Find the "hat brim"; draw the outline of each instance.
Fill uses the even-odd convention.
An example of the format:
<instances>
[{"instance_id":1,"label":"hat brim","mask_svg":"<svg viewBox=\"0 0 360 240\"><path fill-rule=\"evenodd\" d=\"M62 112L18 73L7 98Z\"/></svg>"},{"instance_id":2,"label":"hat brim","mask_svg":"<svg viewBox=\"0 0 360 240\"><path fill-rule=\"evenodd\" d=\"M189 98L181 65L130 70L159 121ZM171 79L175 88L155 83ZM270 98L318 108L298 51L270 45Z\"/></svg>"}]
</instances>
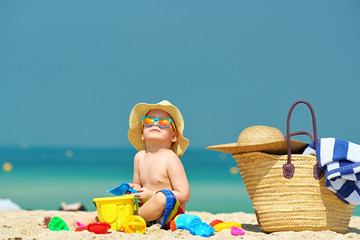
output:
<instances>
[{"instance_id":1,"label":"hat brim","mask_svg":"<svg viewBox=\"0 0 360 240\"><path fill-rule=\"evenodd\" d=\"M206 149L212 150L219 151L230 154L237 154L251 152L263 152L273 154L279 154L277 155L286 154L287 152L287 141L283 140L285 141L280 141L262 144L252 145L241 146L236 143L233 143L217 145L206 147ZM299 141L295 140L291 140L291 152L294 153L302 153L304 150L308 145L308 143L306 143Z\"/></svg>"}]
</instances>

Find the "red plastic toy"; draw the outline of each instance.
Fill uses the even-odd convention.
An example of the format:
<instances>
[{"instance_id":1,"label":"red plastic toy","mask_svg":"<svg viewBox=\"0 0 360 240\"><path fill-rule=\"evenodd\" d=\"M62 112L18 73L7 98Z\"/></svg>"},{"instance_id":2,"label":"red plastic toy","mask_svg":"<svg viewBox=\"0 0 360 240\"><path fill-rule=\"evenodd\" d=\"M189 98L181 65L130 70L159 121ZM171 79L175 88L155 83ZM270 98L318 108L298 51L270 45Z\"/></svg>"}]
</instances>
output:
<instances>
[{"instance_id":1,"label":"red plastic toy","mask_svg":"<svg viewBox=\"0 0 360 240\"><path fill-rule=\"evenodd\" d=\"M217 224L219 223L223 223L223 221L222 220L216 219L217 220L213 220L210 224L211 227L213 227Z\"/></svg>"},{"instance_id":2,"label":"red plastic toy","mask_svg":"<svg viewBox=\"0 0 360 240\"><path fill-rule=\"evenodd\" d=\"M92 232L96 234L106 234L111 227L110 224L102 222L95 222L88 225L89 226L81 227L77 228L76 231L82 231L86 230Z\"/></svg>"}]
</instances>

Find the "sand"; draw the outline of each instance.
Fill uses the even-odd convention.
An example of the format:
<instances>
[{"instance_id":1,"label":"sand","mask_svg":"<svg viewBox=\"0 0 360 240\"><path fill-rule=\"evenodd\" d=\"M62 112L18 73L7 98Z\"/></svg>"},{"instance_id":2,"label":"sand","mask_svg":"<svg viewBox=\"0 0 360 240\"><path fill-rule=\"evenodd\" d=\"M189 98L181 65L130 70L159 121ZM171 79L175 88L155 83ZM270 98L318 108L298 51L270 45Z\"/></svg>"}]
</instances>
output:
<instances>
[{"instance_id":1,"label":"sand","mask_svg":"<svg viewBox=\"0 0 360 240\"><path fill-rule=\"evenodd\" d=\"M47 211L43 210L13 210L11 211L0 211L0 239L13 240L27 239L31 240L38 239L51 239L55 240L74 239L163 239L205 239L204 237L194 236L186 230L177 230L173 232L170 230L161 230L159 225L154 225L146 229L145 234L130 234L111 230L106 234L95 234L87 231L79 232L60 231L56 232L48 229L44 229L42 223L43 216L48 215L64 218L86 215L86 212ZM229 230L224 230L216 233L209 239L303 239L360 239L360 217L356 216L352 216L349 226L349 231L346 235L330 231L325 231L315 232L311 231L295 232L278 232L267 234L261 231L258 225L254 214L249 214L241 212L221 214L213 214L205 212L193 212L191 211L187 214L195 214L201 217L203 221L209 223L216 219L220 219L224 221L241 223L246 234L243 236L232 236Z\"/></svg>"}]
</instances>

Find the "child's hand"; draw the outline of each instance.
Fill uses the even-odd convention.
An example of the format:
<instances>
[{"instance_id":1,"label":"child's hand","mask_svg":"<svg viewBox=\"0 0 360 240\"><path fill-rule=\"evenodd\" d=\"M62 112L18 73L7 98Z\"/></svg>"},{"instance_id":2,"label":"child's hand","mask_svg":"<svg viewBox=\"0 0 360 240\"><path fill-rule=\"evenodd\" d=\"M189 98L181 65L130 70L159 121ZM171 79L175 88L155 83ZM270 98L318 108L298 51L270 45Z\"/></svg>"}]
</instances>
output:
<instances>
[{"instance_id":1,"label":"child's hand","mask_svg":"<svg viewBox=\"0 0 360 240\"><path fill-rule=\"evenodd\" d=\"M155 192L150 190L146 188L141 188L137 191L140 193L135 193L135 194L141 203L144 203L152 197L155 193Z\"/></svg>"},{"instance_id":2,"label":"child's hand","mask_svg":"<svg viewBox=\"0 0 360 240\"><path fill-rule=\"evenodd\" d=\"M137 191L139 191L140 188L141 190L141 185L134 183L129 183L130 187L131 188Z\"/></svg>"}]
</instances>

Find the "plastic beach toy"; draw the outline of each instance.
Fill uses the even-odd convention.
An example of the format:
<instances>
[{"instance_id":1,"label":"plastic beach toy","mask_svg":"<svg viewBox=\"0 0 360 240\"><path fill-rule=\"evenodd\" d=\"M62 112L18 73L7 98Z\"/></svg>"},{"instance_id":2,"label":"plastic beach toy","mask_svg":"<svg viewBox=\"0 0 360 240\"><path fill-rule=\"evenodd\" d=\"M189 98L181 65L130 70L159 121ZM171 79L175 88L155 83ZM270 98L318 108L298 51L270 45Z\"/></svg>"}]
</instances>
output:
<instances>
[{"instance_id":1,"label":"plastic beach toy","mask_svg":"<svg viewBox=\"0 0 360 240\"><path fill-rule=\"evenodd\" d=\"M178 229L182 229L189 230L190 226L190 225L198 223L202 222L201 221L200 217L199 217L196 215L184 214L180 214L173 220L170 223L170 227L172 231L174 231Z\"/></svg>"},{"instance_id":2,"label":"plastic beach toy","mask_svg":"<svg viewBox=\"0 0 360 240\"><path fill-rule=\"evenodd\" d=\"M146 229L146 224L145 220L141 217L137 215L132 215L134 216L129 216L124 223L124 227L123 225L124 231L126 233L137 233L144 234Z\"/></svg>"},{"instance_id":3,"label":"plastic beach toy","mask_svg":"<svg viewBox=\"0 0 360 240\"><path fill-rule=\"evenodd\" d=\"M245 235L245 232L240 228L236 227L232 227L231 230L231 234L235 236L241 235Z\"/></svg>"},{"instance_id":4,"label":"plastic beach toy","mask_svg":"<svg viewBox=\"0 0 360 240\"><path fill-rule=\"evenodd\" d=\"M78 221L75 223L80 227L85 227L87 226L83 224Z\"/></svg>"},{"instance_id":5,"label":"plastic beach toy","mask_svg":"<svg viewBox=\"0 0 360 240\"><path fill-rule=\"evenodd\" d=\"M183 229L188 230L191 234L206 237L212 236L215 230L215 229L208 224L201 221L200 217L196 215L185 214L181 214L174 218L175 219L170 222L170 227L172 231L174 231L178 229Z\"/></svg>"},{"instance_id":6,"label":"plastic beach toy","mask_svg":"<svg viewBox=\"0 0 360 240\"><path fill-rule=\"evenodd\" d=\"M92 232L96 234L106 234L111 227L110 224L101 222L96 222L92 223L87 226L84 225L78 222L77 221L77 225L80 226L80 227L75 230L77 232L86 230Z\"/></svg>"},{"instance_id":7,"label":"plastic beach toy","mask_svg":"<svg viewBox=\"0 0 360 240\"><path fill-rule=\"evenodd\" d=\"M106 234L111 227L110 224L102 222L96 222L92 223L87 226L90 232L94 232L96 234Z\"/></svg>"},{"instance_id":8,"label":"plastic beach toy","mask_svg":"<svg viewBox=\"0 0 360 240\"><path fill-rule=\"evenodd\" d=\"M240 223L234 222L221 222L223 223L219 223L215 225L214 224L215 232L221 231L225 229L231 229L233 227L242 228Z\"/></svg>"},{"instance_id":9,"label":"plastic beach toy","mask_svg":"<svg viewBox=\"0 0 360 240\"><path fill-rule=\"evenodd\" d=\"M54 231L60 231L62 230L69 231L69 229L66 223L61 218L57 217L52 217L52 218L48 225L49 226L49 230Z\"/></svg>"},{"instance_id":10,"label":"plastic beach toy","mask_svg":"<svg viewBox=\"0 0 360 240\"><path fill-rule=\"evenodd\" d=\"M113 194L117 196L121 196L125 194L126 192L137 193L139 192L131 188L130 187L129 183L122 183L122 184L115 188L111 189L108 190L108 192Z\"/></svg>"},{"instance_id":11,"label":"plastic beach toy","mask_svg":"<svg viewBox=\"0 0 360 240\"><path fill-rule=\"evenodd\" d=\"M88 227L87 226L83 224L78 221L75 223L79 226L75 231L77 232L86 230L89 231Z\"/></svg>"},{"instance_id":12,"label":"plastic beach toy","mask_svg":"<svg viewBox=\"0 0 360 240\"><path fill-rule=\"evenodd\" d=\"M74 231L78 232L86 230L89 231L89 229L86 225L85 227L79 227Z\"/></svg>"},{"instance_id":13,"label":"plastic beach toy","mask_svg":"<svg viewBox=\"0 0 360 240\"><path fill-rule=\"evenodd\" d=\"M214 220L210 223L210 226L214 227L215 225L219 223L223 223L223 221L218 219Z\"/></svg>"},{"instance_id":14,"label":"plastic beach toy","mask_svg":"<svg viewBox=\"0 0 360 240\"><path fill-rule=\"evenodd\" d=\"M200 222L190 225L190 226L189 230L191 234L200 236L205 237L209 237L214 234L215 229L208 224L204 222Z\"/></svg>"},{"instance_id":15,"label":"plastic beach toy","mask_svg":"<svg viewBox=\"0 0 360 240\"><path fill-rule=\"evenodd\" d=\"M93 200L96 205L99 219L100 222L105 222L111 225L111 230L124 231L124 227L129 216L137 215L138 205L138 201L136 195L125 195L123 196L112 197L100 198L94 198Z\"/></svg>"},{"instance_id":16,"label":"plastic beach toy","mask_svg":"<svg viewBox=\"0 0 360 240\"><path fill-rule=\"evenodd\" d=\"M127 233L139 233L144 234L146 229L146 223L145 221L142 217L135 215L131 216L129 216L126 220L123 225L124 232ZM84 225L77 221L77 225L80 227L75 230L77 232L86 230L98 234L106 234L111 227L111 225L107 223L101 222L96 222L92 223L87 226Z\"/></svg>"}]
</instances>

